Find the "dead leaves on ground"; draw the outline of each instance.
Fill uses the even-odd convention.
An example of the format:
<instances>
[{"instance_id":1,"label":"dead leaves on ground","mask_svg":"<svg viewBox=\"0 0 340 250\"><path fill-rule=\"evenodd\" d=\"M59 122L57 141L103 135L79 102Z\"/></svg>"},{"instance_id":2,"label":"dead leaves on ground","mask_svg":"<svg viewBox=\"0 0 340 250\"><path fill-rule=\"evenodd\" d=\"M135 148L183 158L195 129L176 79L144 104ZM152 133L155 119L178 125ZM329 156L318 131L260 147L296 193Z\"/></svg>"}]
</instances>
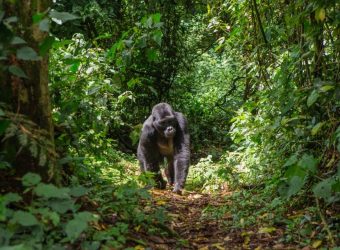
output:
<instances>
[{"instance_id":1,"label":"dead leaves on ground","mask_svg":"<svg viewBox=\"0 0 340 250\"><path fill-rule=\"evenodd\" d=\"M172 237L166 237L146 235L142 236L145 242L147 242L149 248L154 249L197 249L202 250L219 249L291 249L293 248L277 243L278 239L283 235L283 230L272 227L264 227L245 230L244 231L225 227L220 220L211 220L203 216L204 209L209 205L214 207L223 206L231 206L229 198L230 193L221 193L216 195L212 195L186 191L183 195L177 195L168 190L151 190L154 206L163 206L167 211L170 218L170 223L168 227L173 233ZM227 213L222 217L223 221L232 219L232 215Z\"/></svg>"}]
</instances>

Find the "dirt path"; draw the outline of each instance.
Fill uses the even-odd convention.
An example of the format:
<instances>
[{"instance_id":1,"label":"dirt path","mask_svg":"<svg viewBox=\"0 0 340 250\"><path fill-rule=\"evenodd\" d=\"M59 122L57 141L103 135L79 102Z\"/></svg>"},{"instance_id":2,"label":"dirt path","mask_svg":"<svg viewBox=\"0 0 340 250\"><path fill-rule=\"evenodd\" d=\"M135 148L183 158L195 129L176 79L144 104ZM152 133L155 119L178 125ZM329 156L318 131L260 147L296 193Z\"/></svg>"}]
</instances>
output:
<instances>
[{"instance_id":1,"label":"dirt path","mask_svg":"<svg viewBox=\"0 0 340 250\"><path fill-rule=\"evenodd\" d=\"M152 249L198 249L202 250L217 249L297 249L281 244L278 241L284 231L279 229L274 232L266 233L260 232L259 228L246 229L242 230L229 228L225 225L226 220L232 221L232 215L226 213L220 221L207 219L204 212L207 206L229 206L228 193L222 193L215 195L211 195L193 192L187 192L181 196L173 193L167 190L152 190L155 205L162 206L166 209L171 218L171 222L168 226L172 231L178 233L170 237L146 236L148 240L148 246Z\"/></svg>"}]
</instances>

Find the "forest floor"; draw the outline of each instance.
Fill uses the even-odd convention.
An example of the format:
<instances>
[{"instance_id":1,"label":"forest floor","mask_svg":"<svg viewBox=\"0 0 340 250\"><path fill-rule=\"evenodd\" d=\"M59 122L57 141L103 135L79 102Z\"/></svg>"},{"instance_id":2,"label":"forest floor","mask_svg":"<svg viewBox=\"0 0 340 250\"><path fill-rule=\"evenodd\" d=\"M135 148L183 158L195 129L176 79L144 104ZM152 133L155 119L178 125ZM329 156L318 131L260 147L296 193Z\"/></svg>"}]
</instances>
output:
<instances>
[{"instance_id":1,"label":"forest floor","mask_svg":"<svg viewBox=\"0 0 340 250\"><path fill-rule=\"evenodd\" d=\"M207 207L212 207L217 208L223 206L230 206L231 201L227 198L232 194L229 192L223 192L215 194L205 194L198 192L187 191L182 195L173 194L170 190L153 190L151 191L155 205L164 207L171 218L168 228L172 235L164 237L148 235L139 235L140 238L147 242L147 247L153 249L197 249L201 250L220 249L299 249L296 247L282 244L279 240L283 237L284 230L279 228L272 229L268 228L259 228L255 226L241 230L228 227L225 223L229 221L229 226L233 215L226 213L220 220L208 218L205 214Z\"/></svg>"}]
</instances>

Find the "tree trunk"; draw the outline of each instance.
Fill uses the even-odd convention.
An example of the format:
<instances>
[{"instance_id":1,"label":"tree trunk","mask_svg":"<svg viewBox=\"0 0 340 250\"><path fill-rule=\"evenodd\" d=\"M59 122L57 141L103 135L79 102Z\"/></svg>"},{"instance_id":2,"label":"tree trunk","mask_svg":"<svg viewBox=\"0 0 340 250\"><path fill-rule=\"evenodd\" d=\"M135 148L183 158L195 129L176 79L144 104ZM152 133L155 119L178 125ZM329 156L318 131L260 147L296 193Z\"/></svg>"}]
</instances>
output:
<instances>
[{"instance_id":1,"label":"tree trunk","mask_svg":"<svg viewBox=\"0 0 340 250\"><path fill-rule=\"evenodd\" d=\"M19 132L27 136L28 140L27 146L22 148L22 142L14 140L14 137L7 141L4 149L7 154L7 160L16 171L16 176L21 176L29 171L39 173L45 180L49 180L57 175L55 167L54 133L51 112L51 105L48 87L48 53L36 60L29 59L19 60L17 52L22 47L30 47L39 55L39 44L46 38L47 34L39 29L39 24L33 24L33 16L38 13L46 13L50 5L50 0L19 0L12 3L9 0L4 3L0 0L1 5L5 11L5 17L17 16L18 21L12 25L15 27L12 36L18 36L27 42L27 44L21 45L8 45L15 49L13 54L7 55L7 59L1 67L0 78L1 93L0 98L7 104L9 117L13 125L17 126ZM27 76L27 78L14 75L4 70L8 66L15 66L21 68ZM32 153L30 140L38 142L38 154ZM23 120L23 115L36 124L31 126ZM46 161L42 160L46 157Z\"/></svg>"}]
</instances>

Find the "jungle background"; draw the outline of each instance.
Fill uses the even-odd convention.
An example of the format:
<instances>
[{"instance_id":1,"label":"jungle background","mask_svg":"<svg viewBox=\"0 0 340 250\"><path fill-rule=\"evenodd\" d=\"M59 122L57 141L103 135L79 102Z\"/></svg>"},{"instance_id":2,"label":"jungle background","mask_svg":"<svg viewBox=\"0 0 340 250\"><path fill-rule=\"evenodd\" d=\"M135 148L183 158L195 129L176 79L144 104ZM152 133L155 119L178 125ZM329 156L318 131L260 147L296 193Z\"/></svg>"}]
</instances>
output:
<instances>
[{"instance_id":1,"label":"jungle background","mask_svg":"<svg viewBox=\"0 0 340 250\"><path fill-rule=\"evenodd\" d=\"M201 0L131 0L0 0L0 250L44 249L339 249L340 147L340 41L340 3L335 0ZM166 191L144 188L153 181L151 173L140 174L135 154L142 123L148 116L153 105L166 101L188 118L191 138L191 164L185 191L182 196Z\"/></svg>"}]
</instances>

